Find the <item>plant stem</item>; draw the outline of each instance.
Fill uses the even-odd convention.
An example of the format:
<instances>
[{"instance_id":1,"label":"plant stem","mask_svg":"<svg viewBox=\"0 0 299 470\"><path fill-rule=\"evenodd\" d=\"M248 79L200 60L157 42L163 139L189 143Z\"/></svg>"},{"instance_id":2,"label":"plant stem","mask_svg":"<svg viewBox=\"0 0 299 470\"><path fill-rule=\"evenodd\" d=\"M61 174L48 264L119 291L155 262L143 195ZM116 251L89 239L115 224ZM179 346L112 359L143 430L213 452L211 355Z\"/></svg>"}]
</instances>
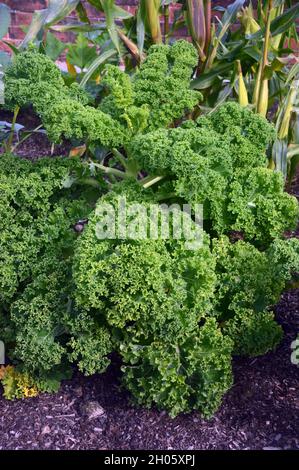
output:
<instances>
[{"instance_id":1,"label":"plant stem","mask_svg":"<svg viewBox=\"0 0 299 470\"><path fill-rule=\"evenodd\" d=\"M204 49L204 53L207 55L209 49L211 38L211 0L206 0L205 7L205 13L206 33L206 37Z\"/></svg>"},{"instance_id":2,"label":"plant stem","mask_svg":"<svg viewBox=\"0 0 299 470\"><path fill-rule=\"evenodd\" d=\"M149 176L151 177L147 177L140 181L140 182L144 189L146 189L165 178L165 176Z\"/></svg>"},{"instance_id":3,"label":"plant stem","mask_svg":"<svg viewBox=\"0 0 299 470\"><path fill-rule=\"evenodd\" d=\"M262 65L260 62L260 64L258 67L256 76L255 80L255 84L253 93L252 98L252 104L254 104L256 108L256 106L258 101L261 79L262 73L261 75L262 69Z\"/></svg>"},{"instance_id":4,"label":"plant stem","mask_svg":"<svg viewBox=\"0 0 299 470\"><path fill-rule=\"evenodd\" d=\"M126 178L132 177L131 176L124 172L114 168L107 167L104 165L99 164L92 161L91 163L97 168L98 168L106 174L111 175L117 176L123 178L123 179Z\"/></svg>"},{"instance_id":5,"label":"plant stem","mask_svg":"<svg viewBox=\"0 0 299 470\"><path fill-rule=\"evenodd\" d=\"M238 77L239 93L238 95L239 101L240 106L244 107L248 106L248 96L246 87L243 76L241 64L240 60L237 60Z\"/></svg>"},{"instance_id":6,"label":"plant stem","mask_svg":"<svg viewBox=\"0 0 299 470\"><path fill-rule=\"evenodd\" d=\"M167 44L168 42L169 26L169 5L165 5L164 8L164 43Z\"/></svg>"},{"instance_id":7,"label":"plant stem","mask_svg":"<svg viewBox=\"0 0 299 470\"><path fill-rule=\"evenodd\" d=\"M159 9L160 1L158 0L146 0L145 5L148 22L150 31L152 37L153 43L157 44L162 43L162 37L160 23L159 13Z\"/></svg>"},{"instance_id":8,"label":"plant stem","mask_svg":"<svg viewBox=\"0 0 299 470\"><path fill-rule=\"evenodd\" d=\"M265 69L268 64L268 56L270 40L271 11L273 4L273 0L269 0L268 4L267 13L267 18L265 35L263 53L262 61L261 66L261 83L259 87L259 93L257 105L257 112L265 117L267 112L268 106L268 81L265 77Z\"/></svg>"},{"instance_id":9,"label":"plant stem","mask_svg":"<svg viewBox=\"0 0 299 470\"><path fill-rule=\"evenodd\" d=\"M140 55L139 50L136 44L131 40L119 29L117 29L118 35L137 62L140 63L140 62L142 58Z\"/></svg>"},{"instance_id":10,"label":"plant stem","mask_svg":"<svg viewBox=\"0 0 299 470\"><path fill-rule=\"evenodd\" d=\"M31 137L32 134L37 131L44 126L41 123L40 125L36 127L33 131L29 132L28 135L27 135L18 142L12 147L11 151L14 152L19 145L20 145L30 137Z\"/></svg>"},{"instance_id":11,"label":"plant stem","mask_svg":"<svg viewBox=\"0 0 299 470\"><path fill-rule=\"evenodd\" d=\"M263 61L262 59L263 68L267 65L268 61L268 55L270 36L271 14L273 0L269 0L268 7L267 15L267 19L265 35L265 40L263 52Z\"/></svg>"},{"instance_id":12,"label":"plant stem","mask_svg":"<svg viewBox=\"0 0 299 470\"><path fill-rule=\"evenodd\" d=\"M112 152L114 156L125 169L126 171L127 169L127 162L123 155L115 148L114 149L113 147Z\"/></svg>"},{"instance_id":13,"label":"plant stem","mask_svg":"<svg viewBox=\"0 0 299 470\"><path fill-rule=\"evenodd\" d=\"M88 177L90 178L82 178L78 180L77 181L78 184L88 185L98 189L102 188L101 187L101 186L98 181L97 182L94 178Z\"/></svg>"},{"instance_id":14,"label":"plant stem","mask_svg":"<svg viewBox=\"0 0 299 470\"><path fill-rule=\"evenodd\" d=\"M14 134L15 126L17 118L20 109L21 108L17 105L14 110L14 114L12 122L11 130L10 135L8 140L7 149L10 153L12 150L12 145Z\"/></svg>"}]
</instances>

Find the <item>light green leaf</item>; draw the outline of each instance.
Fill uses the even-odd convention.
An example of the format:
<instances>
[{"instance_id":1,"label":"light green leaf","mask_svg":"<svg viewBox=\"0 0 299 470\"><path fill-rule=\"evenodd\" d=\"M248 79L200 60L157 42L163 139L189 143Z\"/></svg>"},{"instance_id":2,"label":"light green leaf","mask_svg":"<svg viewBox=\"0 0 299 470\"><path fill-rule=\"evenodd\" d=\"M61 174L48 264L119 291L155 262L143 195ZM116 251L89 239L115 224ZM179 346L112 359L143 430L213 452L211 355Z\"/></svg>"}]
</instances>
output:
<instances>
[{"instance_id":1,"label":"light green leaf","mask_svg":"<svg viewBox=\"0 0 299 470\"><path fill-rule=\"evenodd\" d=\"M10 25L11 19L10 8L6 5L1 3L0 6L0 39L6 35L8 31L8 29Z\"/></svg>"},{"instance_id":2,"label":"light green leaf","mask_svg":"<svg viewBox=\"0 0 299 470\"><path fill-rule=\"evenodd\" d=\"M145 34L144 12L143 4L141 1L137 13L136 33L137 31L137 43L140 55L141 54L142 54L144 46Z\"/></svg>"},{"instance_id":3,"label":"light green leaf","mask_svg":"<svg viewBox=\"0 0 299 470\"><path fill-rule=\"evenodd\" d=\"M272 37L283 33L287 31L294 25L296 21L299 17L299 4L298 2L290 8L274 19L271 23L270 29ZM253 34L249 36L249 39L257 39L263 37L266 28L262 28L262 29Z\"/></svg>"},{"instance_id":4,"label":"light green leaf","mask_svg":"<svg viewBox=\"0 0 299 470\"><path fill-rule=\"evenodd\" d=\"M290 70L287 79L286 84L290 83L298 74L299 76L299 64L298 62L294 64Z\"/></svg>"},{"instance_id":5,"label":"light green leaf","mask_svg":"<svg viewBox=\"0 0 299 470\"><path fill-rule=\"evenodd\" d=\"M290 146L289 144L287 155L289 159L296 155L299 155L299 144L291 144Z\"/></svg>"},{"instance_id":6,"label":"light green leaf","mask_svg":"<svg viewBox=\"0 0 299 470\"><path fill-rule=\"evenodd\" d=\"M54 24L57 23L63 19L68 15L75 9L79 2L79 0L49 0L48 7L47 9L39 10L35 11L32 21L30 25L27 33L24 39L21 43L19 47L22 49L26 47L30 42L34 40L43 28L48 28Z\"/></svg>"},{"instance_id":7,"label":"light green leaf","mask_svg":"<svg viewBox=\"0 0 299 470\"><path fill-rule=\"evenodd\" d=\"M86 72L80 84L81 87L84 88L86 84L95 71L97 70L99 66L106 62L106 61L118 53L113 49L109 49L111 50L106 51L101 54L91 63Z\"/></svg>"},{"instance_id":8,"label":"light green leaf","mask_svg":"<svg viewBox=\"0 0 299 470\"><path fill-rule=\"evenodd\" d=\"M67 54L67 58L69 62L73 65L78 66L81 70L90 65L94 61L97 56L96 47L94 46L89 46L89 42L87 38L81 33L77 36L76 43L69 45L69 49Z\"/></svg>"},{"instance_id":9,"label":"light green leaf","mask_svg":"<svg viewBox=\"0 0 299 470\"><path fill-rule=\"evenodd\" d=\"M273 160L275 163L276 171L281 171L285 178L287 174L287 151L288 149L287 142L284 140L277 139L274 143L272 149L272 156Z\"/></svg>"},{"instance_id":10,"label":"light green leaf","mask_svg":"<svg viewBox=\"0 0 299 470\"><path fill-rule=\"evenodd\" d=\"M114 0L106 0L102 2L104 13L105 13L107 29L114 45L119 54L120 55L122 54L121 53L119 37L116 26L115 21L115 19Z\"/></svg>"},{"instance_id":11,"label":"light green leaf","mask_svg":"<svg viewBox=\"0 0 299 470\"><path fill-rule=\"evenodd\" d=\"M96 31L100 32L101 30L105 29L105 24L101 23L86 24L86 23L77 22L77 23L64 24L60 25L54 25L50 27L51 30L59 32L73 32L77 33L84 32L91 32Z\"/></svg>"},{"instance_id":12,"label":"light green leaf","mask_svg":"<svg viewBox=\"0 0 299 470\"><path fill-rule=\"evenodd\" d=\"M56 61L62 52L66 49L67 45L56 38L54 34L48 32L46 37L45 50L46 55L52 59L54 61Z\"/></svg>"},{"instance_id":13,"label":"light green leaf","mask_svg":"<svg viewBox=\"0 0 299 470\"><path fill-rule=\"evenodd\" d=\"M125 19L132 18L132 14L126 10L114 4L114 1L111 7L114 18L121 19ZM107 0L88 0L89 3L93 6L100 11L104 12L104 6L106 2L107 4Z\"/></svg>"},{"instance_id":14,"label":"light green leaf","mask_svg":"<svg viewBox=\"0 0 299 470\"><path fill-rule=\"evenodd\" d=\"M214 66L212 70L208 72L203 74L191 82L191 88L194 89L204 89L209 87L225 72L233 68L232 64L230 63L225 63L215 67Z\"/></svg>"},{"instance_id":15,"label":"light green leaf","mask_svg":"<svg viewBox=\"0 0 299 470\"><path fill-rule=\"evenodd\" d=\"M11 60L11 56L7 53L3 51L0 51L0 71L3 70L10 64Z\"/></svg>"}]
</instances>

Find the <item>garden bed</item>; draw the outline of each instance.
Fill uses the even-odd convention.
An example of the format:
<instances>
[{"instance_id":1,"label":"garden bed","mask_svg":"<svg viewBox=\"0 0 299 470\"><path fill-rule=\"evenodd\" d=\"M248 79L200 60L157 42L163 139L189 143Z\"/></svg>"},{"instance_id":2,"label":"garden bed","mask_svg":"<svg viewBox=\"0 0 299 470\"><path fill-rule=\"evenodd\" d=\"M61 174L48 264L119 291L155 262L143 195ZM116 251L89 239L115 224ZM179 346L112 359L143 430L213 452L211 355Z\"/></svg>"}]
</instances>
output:
<instances>
[{"instance_id":1,"label":"garden bed","mask_svg":"<svg viewBox=\"0 0 299 470\"><path fill-rule=\"evenodd\" d=\"M299 66L291 49L285 50L286 40L297 39L295 23L299 16L299 5L276 5L267 0L256 13L239 0L224 11L221 24L213 28L211 2L187 3L178 20L185 19L192 41L172 39L167 5L139 9L135 20L111 2L105 11L107 29L92 24L77 0L64 9L55 1L56 18L51 8L51 22L32 23L14 59L4 54L4 78L1 84L0 157L0 346L7 363L0 367L0 450L257 450L299 450L298 370L299 281L299 129L297 97ZM62 43L49 31L78 5L79 31L73 44ZM1 36L8 30L12 12L0 2L5 18ZM204 34L196 29L196 10L201 16ZM65 61L62 72L56 61L63 52ZM142 51L138 29L144 29Z\"/></svg>"},{"instance_id":2,"label":"garden bed","mask_svg":"<svg viewBox=\"0 0 299 470\"><path fill-rule=\"evenodd\" d=\"M191 449L299 449L299 405L298 400L299 378L299 369L291 363L291 343L296 337L299 327L299 289L285 292L276 308L277 318L285 331L284 339L276 351L257 358L235 358L233 363L234 385L224 398L222 406L211 420L202 420L197 412L172 419L164 412L134 407L130 400L130 395L120 387L119 359L115 358L106 373L88 378L77 372L71 381L65 381L57 395L43 394L38 397L25 400L9 401L0 396L0 449L105 449L109 450L122 449ZM51 147L45 136L34 135L18 148L18 154L24 157L29 150L32 159L48 154ZM92 418L84 409L92 402L97 403L101 416ZM299 197L299 171L289 192ZM36 125L31 116L21 115L20 122L28 127ZM68 153L69 147L67 143L55 148L54 155ZM291 234L299 237L299 230Z\"/></svg>"},{"instance_id":3,"label":"garden bed","mask_svg":"<svg viewBox=\"0 0 299 470\"><path fill-rule=\"evenodd\" d=\"M299 407L298 400L299 378L299 368L292 364L290 358L291 353L290 344L295 339L299 326L299 290L285 293L276 309L278 319L284 329L285 335L283 341L276 351L254 359L235 358L234 363L234 385L224 398L222 406L211 420L202 420L197 412L172 419L164 412L137 408L131 404L129 395L119 387L119 369L114 363L106 373L87 378L77 373L71 381L65 381L57 395L45 394L35 398L10 402L1 397L0 402L1 413L0 422L0 449L98 449L116 450L159 449L191 450L196 449L299 449ZM83 403L96 401L105 410L105 416L89 420L83 410Z\"/></svg>"}]
</instances>

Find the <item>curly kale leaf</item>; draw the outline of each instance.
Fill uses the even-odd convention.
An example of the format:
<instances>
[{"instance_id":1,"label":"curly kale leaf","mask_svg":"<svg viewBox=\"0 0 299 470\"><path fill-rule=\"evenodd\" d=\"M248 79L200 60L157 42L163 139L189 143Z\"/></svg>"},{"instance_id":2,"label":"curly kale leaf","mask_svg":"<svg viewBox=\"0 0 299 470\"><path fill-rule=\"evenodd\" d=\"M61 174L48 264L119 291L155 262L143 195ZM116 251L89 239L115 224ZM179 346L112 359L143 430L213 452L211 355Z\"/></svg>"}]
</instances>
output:
<instances>
[{"instance_id":1,"label":"curly kale leaf","mask_svg":"<svg viewBox=\"0 0 299 470\"><path fill-rule=\"evenodd\" d=\"M175 194L193 206L203 203L204 217L215 234L228 233L232 230L243 232L246 239L261 244L269 244L275 237L281 237L284 231L295 227L298 219L298 204L295 198L284 192L284 184L282 176L266 168L266 147L275 134L272 126L263 118L235 103L229 103L219 107L210 117L201 118L195 123L174 129L160 129L134 137L129 147L130 155L137 161L142 169L152 174L171 178ZM228 115L227 125L223 122Z\"/></svg>"},{"instance_id":2,"label":"curly kale leaf","mask_svg":"<svg viewBox=\"0 0 299 470\"><path fill-rule=\"evenodd\" d=\"M265 354L270 350L274 350L281 341L283 334L281 326L275 321L273 313L268 311L260 312L256 312L250 309L240 308L235 311L234 316L225 322L223 329L223 333L231 338L234 342L234 354L250 356L257 356Z\"/></svg>"},{"instance_id":3,"label":"curly kale leaf","mask_svg":"<svg viewBox=\"0 0 299 470\"><path fill-rule=\"evenodd\" d=\"M254 113L247 108L239 106L236 102L229 102L218 107L216 111L211 114L210 121L215 131L223 135L229 136L233 130L233 134L238 129L238 134L246 138L247 141L252 143L255 147L261 151L264 151L270 143L274 140L276 135L274 126L260 115Z\"/></svg>"},{"instance_id":4,"label":"curly kale leaf","mask_svg":"<svg viewBox=\"0 0 299 470\"><path fill-rule=\"evenodd\" d=\"M37 381L39 390L48 390L57 388L58 370L68 370L68 361L77 361L80 368L86 372L101 371L110 363L105 357L111 350L108 332L94 321L89 320L84 326L84 314L70 309L73 290L71 265L76 235L71 226L80 219L86 217L90 210L88 201L84 199L84 189L74 201L75 189L65 187L65 180L80 173L82 164L77 159L42 159L34 164L9 155L3 155L0 159L0 222L1 237L0 242L0 325L7 341L9 355L23 370ZM78 314L82 320L78 322Z\"/></svg>"},{"instance_id":5,"label":"curly kale leaf","mask_svg":"<svg viewBox=\"0 0 299 470\"><path fill-rule=\"evenodd\" d=\"M195 250L186 250L185 240L165 240L160 236L156 239L119 239L113 233L110 239L98 239L97 224L104 225L106 218L96 210L87 227L77 244L74 261L73 273L76 286L76 298L79 306L90 310L95 309L101 311L108 323L119 328L128 327L144 329L145 324L147 330L161 336L168 335L174 337L183 331L191 329L211 308L211 301L214 286L213 259L208 248L208 238L203 234L203 246ZM98 205L100 210L107 201L115 208L119 202L118 195L111 194L100 199ZM143 225L147 224L150 216L146 213L143 220ZM127 198L127 203L137 202L135 197L132 201Z\"/></svg>"},{"instance_id":6,"label":"curly kale leaf","mask_svg":"<svg viewBox=\"0 0 299 470\"><path fill-rule=\"evenodd\" d=\"M78 368L86 375L91 375L95 373L100 373L105 371L110 363L110 361L107 356L113 351L113 344L109 330L105 327L98 324L87 312L81 311L75 316L72 315L67 321L72 336L67 345L69 350L68 357L69 360L78 364Z\"/></svg>"},{"instance_id":7,"label":"curly kale leaf","mask_svg":"<svg viewBox=\"0 0 299 470\"><path fill-rule=\"evenodd\" d=\"M110 65L106 67L107 72L102 82L110 94L104 98L98 110L88 105L88 97L76 83L67 88L58 68L49 58L31 49L17 55L13 64L9 67L5 76L5 104L11 109L17 105L21 107L31 104L40 116L51 140L58 143L63 137L83 139L93 142L98 142L107 147L120 147L128 143L132 135L144 130L149 130L167 126L177 119L181 118L196 105L199 99L199 93L188 88L193 69L197 62L197 55L193 46L185 41L179 41L171 47L162 45L152 47L147 58L131 82L131 78L116 67Z\"/></svg>"},{"instance_id":8,"label":"curly kale leaf","mask_svg":"<svg viewBox=\"0 0 299 470\"><path fill-rule=\"evenodd\" d=\"M103 145L112 146L120 146L126 141L125 129L108 115L90 106L86 106L88 98L84 91L79 88L77 84L73 84L69 87L65 86L61 73L57 66L47 57L34 51L27 51L17 55L13 64L9 67L5 76L5 102L7 107L13 108L17 105L21 107L31 104L40 116L50 138L54 142L60 142L63 137L67 138L88 139L92 142L99 142Z\"/></svg>"},{"instance_id":9,"label":"curly kale leaf","mask_svg":"<svg viewBox=\"0 0 299 470\"><path fill-rule=\"evenodd\" d=\"M133 86L134 104L138 107L145 105L149 106L150 112L148 131L165 127L172 123L177 119L181 119L196 106L201 98L200 93L190 89L190 80L193 70L196 65L198 60L196 50L192 45L185 41L178 41L171 46L159 45L154 45L149 49L147 57L142 64L139 70L133 78Z\"/></svg>"},{"instance_id":10,"label":"curly kale leaf","mask_svg":"<svg viewBox=\"0 0 299 470\"><path fill-rule=\"evenodd\" d=\"M279 299L287 283L299 269L299 243L298 239L284 240L275 240L266 251L261 251L249 243L242 241L231 243L224 237L219 240L213 240L214 247L213 252L217 259L216 268L217 280L216 299L216 308L219 316L219 320L223 325L223 331L233 339L235 346L233 351L237 354L243 354L252 356L262 354L274 348L280 341L282 334L281 328L276 322L271 311L273 306Z\"/></svg>"},{"instance_id":11,"label":"curly kale leaf","mask_svg":"<svg viewBox=\"0 0 299 470\"><path fill-rule=\"evenodd\" d=\"M229 389L232 383L231 358L232 343L230 339L222 335L214 319L208 319L204 325L191 332L186 336L169 343L168 338L148 340L141 337L137 340L128 333L121 347L121 352L124 362L122 369L124 373L124 383L131 392L137 403L150 407L155 404L160 408L167 410L173 417L182 412L188 412L194 409L199 410L203 416L208 417L214 413L220 405L223 394Z\"/></svg>"},{"instance_id":12,"label":"curly kale leaf","mask_svg":"<svg viewBox=\"0 0 299 470\"><path fill-rule=\"evenodd\" d=\"M245 239L256 241L263 244L267 244L276 237L281 237L284 231L295 228L298 220L299 208L296 198L284 192L284 182L282 174L265 168L254 168L254 169L237 172L234 180L230 186L230 193L227 207L230 219L229 228L232 230L242 231L245 235Z\"/></svg>"}]
</instances>

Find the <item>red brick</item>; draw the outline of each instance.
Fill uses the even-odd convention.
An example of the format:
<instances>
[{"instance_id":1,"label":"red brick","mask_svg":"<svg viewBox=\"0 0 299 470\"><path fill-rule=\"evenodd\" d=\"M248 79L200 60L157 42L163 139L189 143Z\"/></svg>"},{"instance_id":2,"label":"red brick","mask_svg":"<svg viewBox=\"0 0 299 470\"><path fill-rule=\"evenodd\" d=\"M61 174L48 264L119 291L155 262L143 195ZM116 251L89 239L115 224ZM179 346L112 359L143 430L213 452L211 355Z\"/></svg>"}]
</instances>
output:
<instances>
[{"instance_id":1,"label":"red brick","mask_svg":"<svg viewBox=\"0 0 299 470\"><path fill-rule=\"evenodd\" d=\"M24 38L25 34L21 27L13 26L10 28L9 35L10 40L14 40L10 42L13 42L14 44L15 40L21 40Z\"/></svg>"},{"instance_id":2,"label":"red brick","mask_svg":"<svg viewBox=\"0 0 299 470\"><path fill-rule=\"evenodd\" d=\"M12 25L9 32L8 38L15 42L20 40L24 37L24 33L20 27L30 23L33 11L45 8L48 4L48 0L0 0L0 2L7 4L13 10L12 21ZM101 21L102 14L88 3L87 0L83 0L89 17L91 21ZM139 0L116 0L116 3L134 14L139 3ZM75 36L71 34L61 33L57 33L59 38L67 42L72 40ZM212 2L213 8L217 6L225 6L231 3L233 0L221 0ZM172 23L175 9L180 8L179 4L170 6L170 23ZM185 29L181 29L175 33L175 37L186 37L187 33ZM221 12L214 11L214 18L216 15L221 18ZM74 20L76 17L76 13L72 12L70 20ZM294 43L294 49L298 51L298 45ZM256 0L254 0L252 4L256 5ZM161 23L163 23L163 17L161 17Z\"/></svg>"},{"instance_id":3,"label":"red brick","mask_svg":"<svg viewBox=\"0 0 299 470\"><path fill-rule=\"evenodd\" d=\"M135 6L138 5L139 1L140 0L116 0L116 3L119 5L123 5L121 6L127 5L125 6L131 5Z\"/></svg>"},{"instance_id":4,"label":"red brick","mask_svg":"<svg viewBox=\"0 0 299 470\"><path fill-rule=\"evenodd\" d=\"M31 12L27 12L15 11L17 12L12 12L11 18L12 16L12 23L11 21L12 26L19 27L23 26L24 25L29 25L31 22L32 18L32 14Z\"/></svg>"},{"instance_id":5,"label":"red brick","mask_svg":"<svg viewBox=\"0 0 299 470\"><path fill-rule=\"evenodd\" d=\"M61 41L65 43L72 42L74 42L75 38L75 34L71 32L55 32L55 36Z\"/></svg>"},{"instance_id":6,"label":"red brick","mask_svg":"<svg viewBox=\"0 0 299 470\"><path fill-rule=\"evenodd\" d=\"M132 14L134 15L137 9L137 6L133 5L122 5L122 8L126 10Z\"/></svg>"},{"instance_id":7,"label":"red brick","mask_svg":"<svg viewBox=\"0 0 299 470\"><path fill-rule=\"evenodd\" d=\"M26 12L32 12L35 10L46 8L47 4L47 0L1 0L1 3L4 3L9 6L12 10L16 10Z\"/></svg>"}]
</instances>

